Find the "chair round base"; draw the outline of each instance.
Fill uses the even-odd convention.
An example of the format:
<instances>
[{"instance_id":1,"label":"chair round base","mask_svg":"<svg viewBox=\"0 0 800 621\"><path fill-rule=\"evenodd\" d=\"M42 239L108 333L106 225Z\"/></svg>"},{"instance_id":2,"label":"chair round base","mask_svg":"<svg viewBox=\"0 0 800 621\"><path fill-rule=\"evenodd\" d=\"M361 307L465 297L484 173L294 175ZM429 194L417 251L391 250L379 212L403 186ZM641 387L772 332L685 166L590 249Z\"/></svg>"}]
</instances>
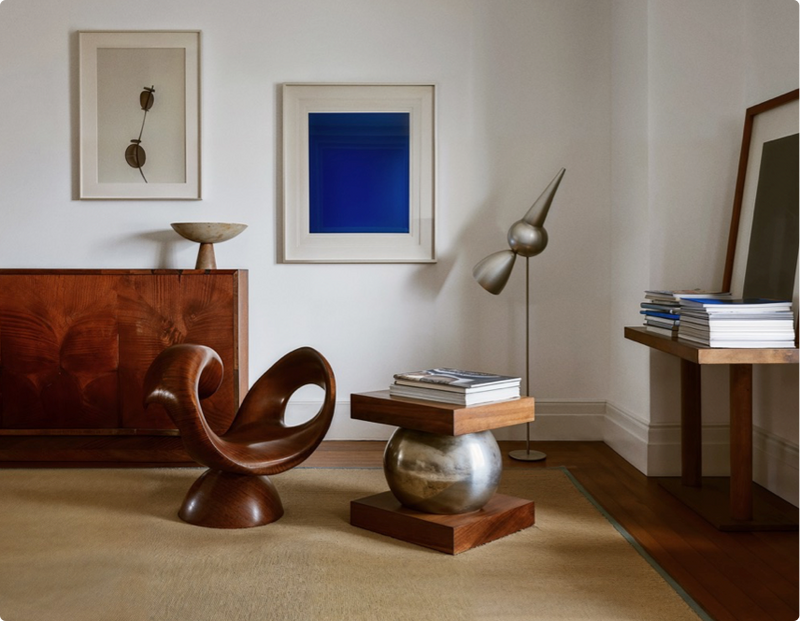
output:
<instances>
[{"instance_id":1,"label":"chair round base","mask_svg":"<svg viewBox=\"0 0 800 621\"><path fill-rule=\"evenodd\" d=\"M268 524L282 518L284 511L278 492L268 477L228 473L210 469L198 478L190 489L178 514L183 521L198 526L229 529L248 528Z\"/></svg>"}]
</instances>

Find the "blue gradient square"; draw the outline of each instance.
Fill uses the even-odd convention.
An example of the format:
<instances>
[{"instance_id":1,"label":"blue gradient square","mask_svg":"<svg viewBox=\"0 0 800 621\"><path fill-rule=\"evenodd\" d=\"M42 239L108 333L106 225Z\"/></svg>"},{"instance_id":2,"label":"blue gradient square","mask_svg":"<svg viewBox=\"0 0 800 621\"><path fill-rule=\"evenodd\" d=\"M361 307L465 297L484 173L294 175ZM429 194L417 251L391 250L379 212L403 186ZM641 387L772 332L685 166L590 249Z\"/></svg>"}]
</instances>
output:
<instances>
[{"instance_id":1,"label":"blue gradient square","mask_svg":"<svg viewBox=\"0 0 800 621\"><path fill-rule=\"evenodd\" d=\"M330 113L309 113L309 161L310 199L309 212L311 233L408 233L410 229L410 148L410 113L356 112L334 112Z\"/></svg>"}]
</instances>

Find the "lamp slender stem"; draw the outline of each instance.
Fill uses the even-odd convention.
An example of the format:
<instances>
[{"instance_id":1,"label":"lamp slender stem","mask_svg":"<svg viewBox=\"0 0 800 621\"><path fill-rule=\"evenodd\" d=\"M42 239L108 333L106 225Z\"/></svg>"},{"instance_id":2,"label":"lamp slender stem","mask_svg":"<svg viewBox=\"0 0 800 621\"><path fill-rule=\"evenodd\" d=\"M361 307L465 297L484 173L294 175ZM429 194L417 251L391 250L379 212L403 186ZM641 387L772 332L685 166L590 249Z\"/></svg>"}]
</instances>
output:
<instances>
[{"instance_id":1,"label":"lamp slender stem","mask_svg":"<svg viewBox=\"0 0 800 621\"><path fill-rule=\"evenodd\" d=\"M526 336L525 340L526 344L525 361L525 376L526 380L525 387L525 392L526 396L530 396L530 293L529 266L530 258L526 256L525 283L526 329ZM530 422L526 426L526 451L530 453Z\"/></svg>"},{"instance_id":2,"label":"lamp slender stem","mask_svg":"<svg viewBox=\"0 0 800 621\"><path fill-rule=\"evenodd\" d=\"M525 332L525 341L526 345L525 354L525 395L530 397L530 296L529 265L529 257L526 257L525 284L525 303L526 309ZM531 423L526 423L526 446L525 450L516 450L509 453L510 457L516 460L525 461L540 461L546 458L546 454L539 451L531 451L530 444L530 433Z\"/></svg>"}]
</instances>

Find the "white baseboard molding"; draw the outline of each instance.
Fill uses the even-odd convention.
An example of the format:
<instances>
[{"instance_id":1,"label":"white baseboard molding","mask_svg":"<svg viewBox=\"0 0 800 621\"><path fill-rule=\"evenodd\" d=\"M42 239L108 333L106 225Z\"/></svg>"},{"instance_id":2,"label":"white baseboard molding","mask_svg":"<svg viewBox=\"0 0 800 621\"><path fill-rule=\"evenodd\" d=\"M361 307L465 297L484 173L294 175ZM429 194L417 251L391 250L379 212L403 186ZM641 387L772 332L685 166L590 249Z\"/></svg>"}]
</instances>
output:
<instances>
[{"instance_id":1,"label":"white baseboard molding","mask_svg":"<svg viewBox=\"0 0 800 621\"><path fill-rule=\"evenodd\" d=\"M609 446L647 476L680 476L680 424L650 424L642 418L609 403L607 407L603 439ZM798 469L798 446L755 426L753 442L753 462L754 480L777 495L794 504L798 505L798 487L800 480ZM704 476L727 476L730 470L729 451L729 429L727 425L704 425L702 429L702 470Z\"/></svg>"},{"instance_id":2,"label":"white baseboard molding","mask_svg":"<svg viewBox=\"0 0 800 621\"><path fill-rule=\"evenodd\" d=\"M754 428L754 440L753 456L754 480L761 485L794 505L798 506L800 499L798 495L800 479L798 469L798 446L766 432L762 429Z\"/></svg>"},{"instance_id":3,"label":"white baseboard molding","mask_svg":"<svg viewBox=\"0 0 800 621\"><path fill-rule=\"evenodd\" d=\"M574 400L568 401L537 399L535 403L535 420L531 425L530 435L532 441L602 441L606 404L601 401ZM527 436L526 425L517 425L510 427L494 430L495 437L499 440L525 440Z\"/></svg>"},{"instance_id":4,"label":"white baseboard molding","mask_svg":"<svg viewBox=\"0 0 800 621\"><path fill-rule=\"evenodd\" d=\"M619 454L647 476L680 476L680 427L679 423L661 424L653 424L630 412L608 403L603 440ZM703 476L724 476L729 473L728 450L728 427L721 425L705 425L702 430L703 438Z\"/></svg>"},{"instance_id":5,"label":"white baseboard molding","mask_svg":"<svg viewBox=\"0 0 800 621\"><path fill-rule=\"evenodd\" d=\"M646 475L650 475L648 463L649 427L648 422L633 414L609 403L606 408L606 414L604 423L603 439L606 444L635 467Z\"/></svg>"}]
</instances>

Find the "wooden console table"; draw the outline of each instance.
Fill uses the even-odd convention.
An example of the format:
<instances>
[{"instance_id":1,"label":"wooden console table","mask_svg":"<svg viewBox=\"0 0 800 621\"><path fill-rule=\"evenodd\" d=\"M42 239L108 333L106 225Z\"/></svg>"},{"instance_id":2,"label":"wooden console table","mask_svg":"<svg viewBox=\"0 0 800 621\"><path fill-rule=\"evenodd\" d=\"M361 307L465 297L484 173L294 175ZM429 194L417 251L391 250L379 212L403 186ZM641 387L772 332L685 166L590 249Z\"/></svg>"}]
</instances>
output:
<instances>
[{"instance_id":1,"label":"wooden console table","mask_svg":"<svg viewBox=\"0 0 800 621\"><path fill-rule=\"evenodd\" d=\"M757 364L798 364L798 348L774 349L731 349L703 347L656 334L639 327L625 327L625 338L679 358L681 362L681 477L658 478L661 485L721 530L742 531L767 530L795 530L798 526L798 509L752 482L753 446L752 399L752 365ZM705 364L721 364L730 366L730 477L702 477L701 368Z\"/></svg>"},{"instance_id":2,"label":"wooden console table","mask_svg":"<svg viewBox=\"0 0 800 621\"><path fill-rule=\"evenodd\" d=\"M430 513L403 506L390 490L379 494L352 501L350 519L352 525L391 537L451 554L457 554L525 529L534 524L534 502L501 494L494 494L482 508L465 513L452 514ZM528 397L512 400L487 403L467 407L430 401L392 397L387 391L351 395L351 418L401 427L399 431L408 430L423 432L428 437L476 434L503 427L532 421L534 417L534 398ZM425 462L432 469L437 465Z\"/></svg>"},{"instance_id":3,"label":"wooden console table","mask_svg":"<svg viewBox=\"0 0 800 621\"><path fill-rule=\"evenodd\" d=\"M4 269L0 271L0 466L148 465L194 463L186 453L174 424L160 406L143 409L142 378L153 359L167 346L183 342L209 345L221 355L225 369L222 387L203 406L216 432L226 430L247 390L247 270L150 270Z\"/></svg>"}]
</instances>

